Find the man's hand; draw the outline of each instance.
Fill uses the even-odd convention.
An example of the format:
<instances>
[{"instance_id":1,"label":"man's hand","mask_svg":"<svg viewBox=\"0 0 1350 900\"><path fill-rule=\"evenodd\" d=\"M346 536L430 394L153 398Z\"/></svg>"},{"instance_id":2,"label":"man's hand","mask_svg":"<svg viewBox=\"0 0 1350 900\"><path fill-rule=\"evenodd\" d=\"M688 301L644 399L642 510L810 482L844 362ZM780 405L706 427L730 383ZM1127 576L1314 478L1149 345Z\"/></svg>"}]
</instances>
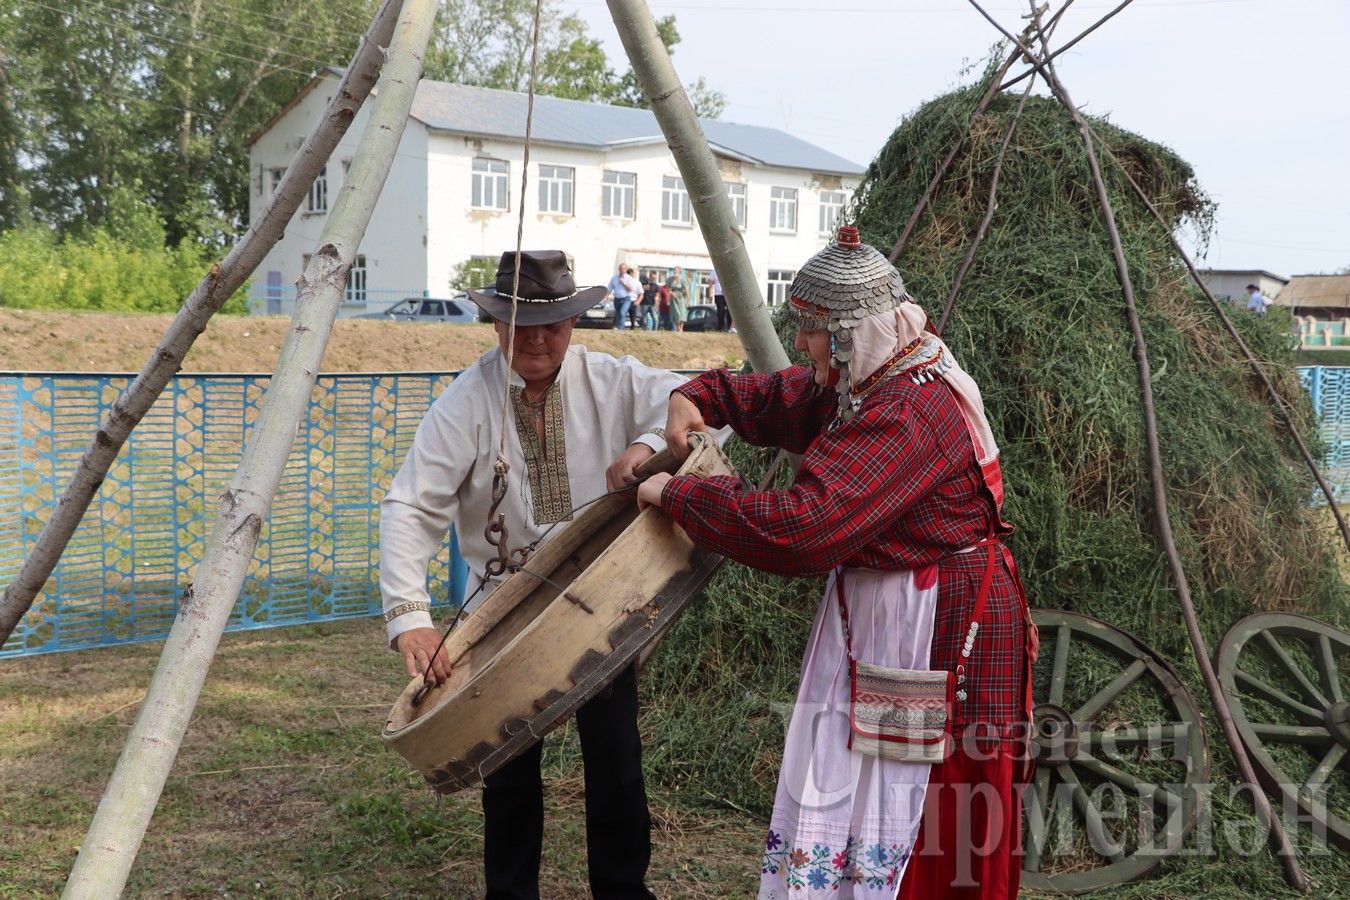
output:
<instances>
[{"instance_id":1,"label":"man's hand","mask_svg":"<svg viewBox=\"0 0 1350 900\"><path fill-rule=\"evenodd\" d=\"M659 472L649 477L639 485L637 495L638 510L643 510L650 506L660 507L661 496L666 485L673 476L665 472Z\"/></svg>"},{"instance_id":2,"label":"man's hand","mask_svg":"<svg viewBox=\"0 0 1350 900\"><path fill-rule=\"evenodd\" d=\"M409 630L398 635L395 641L397 650L403 654L408 674L410 678L426 673L432 654L436 652L436 658L430 665L426 680L433 685L448 679L451 671L451 666L444 648L441 644L441 635L435 628L423 627Z\"/></svg>"},{"instance_id":3,"label":"man's hand","mask_svg":"<svg viewBox=\"0 0 1350 900\"><path fill-rule=\"evenodd\" d=\"M709 430L698 407L690 400L682 394L675 392L670 397L665 435L667 444L677 459L682 460L689 456L690 451L688 436L691 431L705 432Z\"/></svg>"},{"instance_id":4,"label":"man's hand","mask_svg":"<svg viewBox=\"0 0 1350 900\"><path fill-rule=\"evenodd\" d=\"M637 481L637 477L634 473L636 468L654 454L653 448L643 443L638 442L631 445L613 461L606 471L606 478L607 490L613 491L628 487Z\"/></svg>"}]
</instances>

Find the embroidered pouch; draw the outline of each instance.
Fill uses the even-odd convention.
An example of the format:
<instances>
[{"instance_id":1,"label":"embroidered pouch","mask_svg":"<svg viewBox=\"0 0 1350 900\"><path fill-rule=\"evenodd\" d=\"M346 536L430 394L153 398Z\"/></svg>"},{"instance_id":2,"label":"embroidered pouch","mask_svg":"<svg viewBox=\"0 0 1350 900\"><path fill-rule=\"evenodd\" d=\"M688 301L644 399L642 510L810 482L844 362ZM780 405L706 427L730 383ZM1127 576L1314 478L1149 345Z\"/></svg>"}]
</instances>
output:
<instances>
[{"instance_id":1,"label":"embroidered pouch","mask_svg":"<svg viewBox=\"0 0 1350 900\"><path fill-rule=\"evenodd\" d=\"M908 762L935 763L944 760L951 749L947 734L954 701L956 675L950 671L902 669L860 662L850 657L850 749L867 755Z\"/></svg>"}]
</instances>

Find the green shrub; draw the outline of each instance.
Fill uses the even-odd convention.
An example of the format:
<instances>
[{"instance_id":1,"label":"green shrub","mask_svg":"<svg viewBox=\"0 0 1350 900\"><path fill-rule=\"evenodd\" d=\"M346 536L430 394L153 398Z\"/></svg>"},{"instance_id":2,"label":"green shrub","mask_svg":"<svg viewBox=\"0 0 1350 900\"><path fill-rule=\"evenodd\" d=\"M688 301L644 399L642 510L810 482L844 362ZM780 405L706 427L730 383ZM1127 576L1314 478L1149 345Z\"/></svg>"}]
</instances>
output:
<instances>
[{"instance_id":1,"label":"green shrub","mask_svg":"<svg viewBox=\"0 0 1350 900\"><path fill-rule=\"evenodd\" d=\"M0 233L0 306L12 308L152 312L175 312L215 261L210 251L186 239L174 247L165 246L163 224L149 208L120 193L105 224L58 241L48 227L36 225ZM221 312L239 314L246 312L245 290L241 290L228 300Z\"/></svg>"}]
</instances>

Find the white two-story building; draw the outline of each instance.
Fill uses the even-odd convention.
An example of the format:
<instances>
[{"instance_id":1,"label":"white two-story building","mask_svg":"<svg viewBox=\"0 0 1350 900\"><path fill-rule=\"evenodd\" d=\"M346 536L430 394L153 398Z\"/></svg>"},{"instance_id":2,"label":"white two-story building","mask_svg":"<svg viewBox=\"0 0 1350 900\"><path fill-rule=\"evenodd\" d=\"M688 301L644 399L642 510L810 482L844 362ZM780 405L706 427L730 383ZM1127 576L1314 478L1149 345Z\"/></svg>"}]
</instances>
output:
<instances>
[{"instance_id":1,"label":"white two-story building","mask_svg":"<svg viewBox=\"0 0 1350 900\"><path fill-rule=\"evenodd\" d=\"M380 310L407 296L448 296L453 269L471 258L496 258L515 245L521 190L527 96L523 94L424 80L418 87L407 128L350 277L342 316ZM524 248L564 250L572 256L578 285L606 283L620 262L662 275L677 265L704 276L711 264L680 175L652 113L644 110L539 96L535 100L531 154L524 203ZM752 264L770 303L780 303L797 268L828 240L863 171L861 166L776 129L705 120L702 125L721 167ZM368 108L362 109L280 241L262 263L251 287L254 312L290 314L297 280L317 240L368 118ZM340 71L328 70L316 76L292 101L250 139L250 215L256 217L295 153L322 114L339 82Z\"/></svg>"}]
</instances>

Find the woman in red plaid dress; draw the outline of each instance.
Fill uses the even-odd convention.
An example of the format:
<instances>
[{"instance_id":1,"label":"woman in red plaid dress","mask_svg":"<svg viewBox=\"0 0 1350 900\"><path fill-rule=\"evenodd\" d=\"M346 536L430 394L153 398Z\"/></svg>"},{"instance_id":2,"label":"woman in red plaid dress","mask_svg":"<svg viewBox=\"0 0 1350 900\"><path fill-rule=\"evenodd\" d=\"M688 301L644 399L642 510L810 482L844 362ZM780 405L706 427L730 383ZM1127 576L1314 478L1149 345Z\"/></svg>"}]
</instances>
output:
<instances>
[{"instance_id":1,"label":"woman in red plaid dress","mask_svg":"<svg viewBox=\"0 0 1350 900\"><path fill-rule=\"evenodd\" d=\"M998 455L976 385L955 362L887 260L845 226L837 241L808 261L792 283L790 303L800 325L795 344L813 363L768 375L711 371L672 393L666 437L676 452L687 451L687 432L729 425L750 444L780 447L803 455L795 486L783 491L746 491L736 479L654 476L639 486L639 504L661 506L698 544L750 566L785 575L830 573L805 656L762 864L760 900L815 897L876 898L1015 897L1020 876L1020 802L1034 632L1011 556L998 540L1012 530L998 516L1003 494ZM960 673L945 759L932 765L851 748L849 649L859 664Z\"/></svg>"}]
</instances>

